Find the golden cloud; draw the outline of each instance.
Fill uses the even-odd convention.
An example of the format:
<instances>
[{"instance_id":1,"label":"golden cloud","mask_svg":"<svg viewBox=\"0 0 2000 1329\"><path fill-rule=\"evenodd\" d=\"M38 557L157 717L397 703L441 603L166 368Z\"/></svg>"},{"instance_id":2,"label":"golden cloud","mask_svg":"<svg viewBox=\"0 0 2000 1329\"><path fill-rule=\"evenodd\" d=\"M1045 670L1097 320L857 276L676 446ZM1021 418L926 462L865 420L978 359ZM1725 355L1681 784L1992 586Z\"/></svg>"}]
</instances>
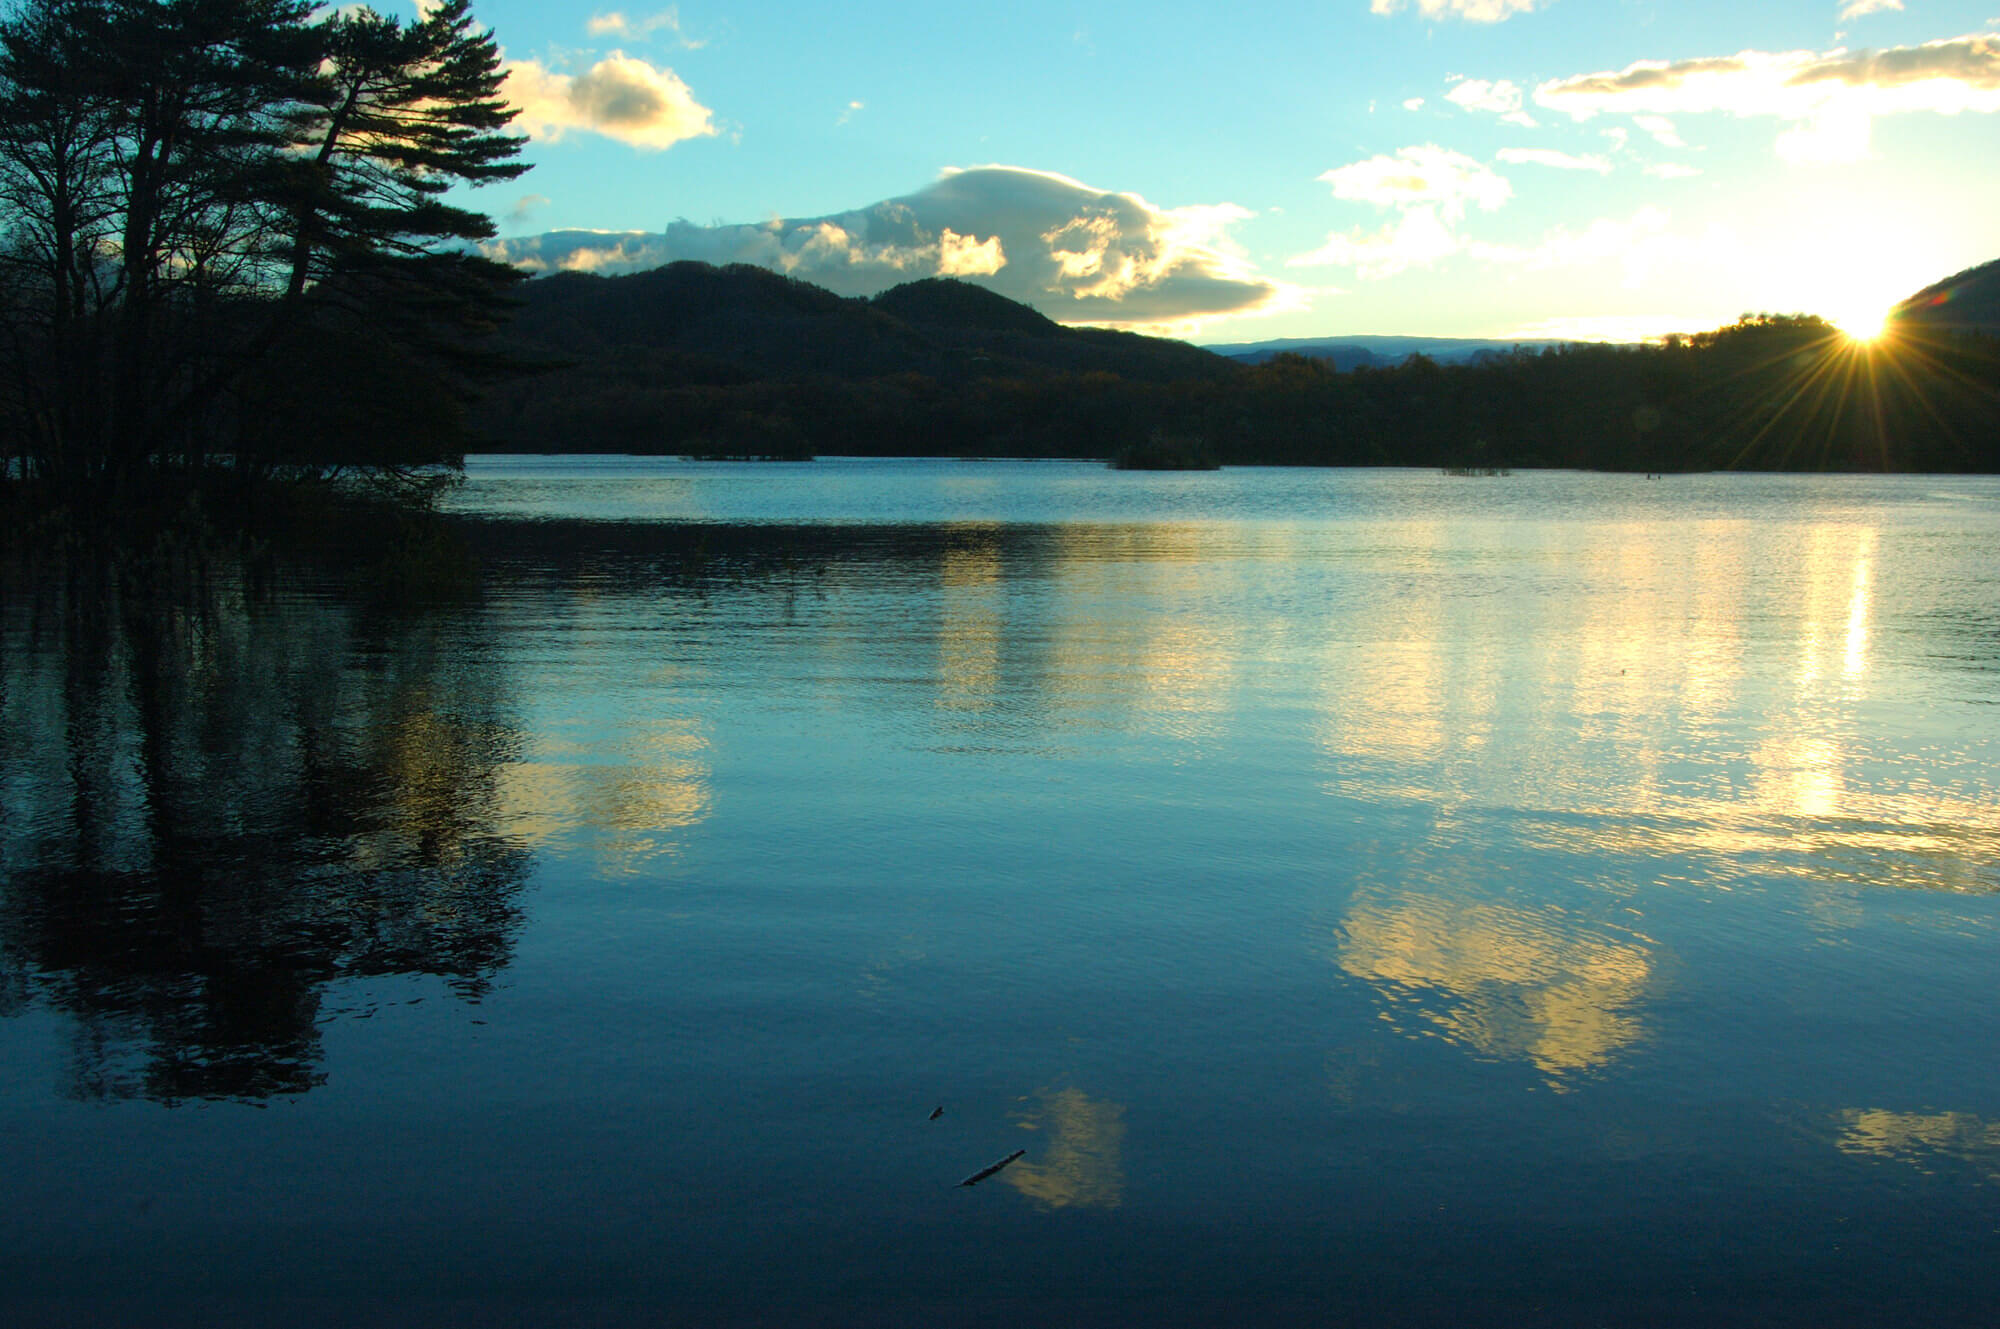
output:
<instances>
[{"instance_id":1,"label":"golden cloud","mask_svg":"<svg viewBox=\"0 0 2000 1329\"><path fill-rule=\"evenodd\" d=\"M660 150L679 142L716 134L711 111L697 102L689 88L674 71L615 50L580 76L553 72L536 60L509 62L505 92L510 102L520 110L517 125L533 136L553 140L572 130L587 130L643 149Z\"/></svg>"},{"instance_id":2,"label":"golden cloud","mask_svg":"<svg viewBox=\"0 0 2000 1329\"><path fill-rule=\"evenodd\" d=\"M1345 917L1337 960L1342 969L1416 1011L1427 1027L1484 1058L1527 1061L1553 1080L1601 1067L1644 1037L1638 1012L1653 977L1649 953L1633 941L1583 928L1557 910L1535 911L1497 902L1413 894L1358 903Z\"/></svg>"},{"instance_id":3,"label":"golden cloud","mask_svg":"<svg viewBox=\"0 0 2000 1329\"><path fill-rule=\"evenodd\" d=\"M969 279L1062 321L1152 328L1274 308L1291 297L1291 289L1260 277L1228 233L1251 214L1228 202L1161 208L1132 193L1101 190L1053 173L1000 165L951 171L916 193L833 216L714 226L675 222L662 233L561 232L492 242L488 255L540 272L579 268L605 272L637 271L680 260L756 264L850 295L868 295L919 277L948 276Z\"/></svg>"},{"instance_id":4,"label":"golden cloud","mask_svg":"<svg viewBox=\"0 0 2000 1329\"><path fill-rule=\"evenodd\" d=\"M1966 36L1883 50L1767 53L1755 51L1675 62L1641 61L1617 72L1594 73L1540 84L1533 95L1537 105L1583 120L1604 113L1656 116L1725 113L1740 117L1772 117L1799 126L1779 138L1778 151L1792 161L1848 162L1865 155L1873 116L1918 113L2000 113L2000 35Z\"/></svg>"}]
</instances>

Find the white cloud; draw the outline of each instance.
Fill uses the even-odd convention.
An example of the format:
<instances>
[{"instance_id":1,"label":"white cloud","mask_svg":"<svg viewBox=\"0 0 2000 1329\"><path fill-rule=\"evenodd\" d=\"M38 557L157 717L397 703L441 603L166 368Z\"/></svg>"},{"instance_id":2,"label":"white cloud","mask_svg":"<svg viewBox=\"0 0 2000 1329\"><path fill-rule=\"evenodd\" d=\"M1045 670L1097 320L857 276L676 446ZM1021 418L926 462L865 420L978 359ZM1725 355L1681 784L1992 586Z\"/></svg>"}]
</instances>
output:
<instances>
[{"instance_id":1,"label":"white cloud","mask_svg":"<svg viewBox=\"0 0 2000 1329\"><path fill-rule=\"evenodd\" d=\"M1881 50L1767 53L1747 50L1736 55L1671 62L1643 61L1620 70L1546 82L1535 90L1534 102L1582 121L1600 113L1662 116L1713 113L1774 118L1789 124L1778 140L1778 151L1790 161L1849 162L1866 154L1872 118L1883 115L1923 113L2000 113L2000 36L1986 33Z\"/></svg>"},{"instance_id":2,"label":"white cloud","mask_svg":"<svg viewBox=\"0 0 2000 1329\"><path fill-rule=\"evenodd\" d=\"M1393 276L1412 267L1429 267L1460 252L1463 246L1454 229L1441 218L1437 206L1421 203L1372 232L1359 228L1329 234L1321 248L1288 260L1287 267L1350 267L1362 278L1372 280Z\"/></svg>"},{"instance_id":3,"label":"white cloud","mask_svg":"<svg viewBox=\"0 0 2000 1329\"><path fill-rule=\"evenodd\" d=\"M1415 267L1430 267L1466 248L1456 229L1471 205L1488 212L1503 206L1513 193L1508 180L1471 158L1432 144L1401 149L1395 156L1378 156L1325 172L1318 178L1331 184L1335 198L1397 209L1402 215L1372 231L1359 227L1330 234L1320 248L1289 259L1287 267L1332 266L1353 268L1362 278L1381 279Z\"/></svg>"},{"instance_id":4,"label":"white cloud","mask_svg":"<svg viewBox=\"0 0 2000 1329\"><path fill-rule=\"evenodd\" d=\"M1159 327L1272 309L1297 293L1258 275L1227 232L1251 214L1229 203L1162 209L1133 194L1098 190L1058 174L994 166L953 171L919 192L836 216L711 227L676 221L663 232L565 232L489 242L483 252L538 272L577 270L611 273L640 271L678 260L754 263L850 295L867 295L922 276L965 277L1064 322Z\"/></svg>"},{"instance_id":5,"label":"white cloud","mask_svg":"<svg viewBox=\"0 0 2000 1329\"><path fill-rule=\"evenodd\" d=\"M1559 226L1548 230L1533 247L1494 244L1467 237L1438 205L1428 202L1409 207L1394 220L1372 231L1359 228L1330 234L1320 248L1289 260L1288 267L1349 267L1365 280L1390 277L1412 268L1427 268L1460 254L1485 266L1529 272L1588 266L1615 266L1627 288L1642 286L1660 266L1697 259L1702 249L1672 234L1667 212L1648 204L1627 218L1599 218L1579 231Z\"/></svg>"},{"instance_id":6,"label":"white cloud","mask_svg":"<svg viewBox=\"0 0 2000 1329\"><path fill-rule=\"evenodd\" d=\"M697 102L687 85L672 70L614 51L583 74L574 76L553 72L535 59L508 63L505 95L521 112L515 124L533 136L553 140L574 129L588 130L641 148L661 150L681 141L716 134L711 111Z\"/></svg>"},{"instance_id":7,"label":"white cloud","mask_svg":"<svg viewBox=\"0 0 2000 1329\"><path fill-rule=\"evenodd\" d=\"M965 278L977 276L991 276L999 272L1006 262L1000 237L996 234L981 241L971 236L963 236L945 227L939 235L938 275Z\"/></svg>"},{"instance_id":8,"label":"white cloud","mask_svg":"<svg viewBox=\"0 0 2000 1329\"><path fill-rule=\"evenodd\" d=\"M1518 13L1527 13L1536 8L1539 0L1413 0L1421 16L1434 21L1445 18L1457 18L1473 22L1499 22ZM1371 0L1370 11L1378 15L1393 15L1408 7L1411 0Z\"/></svg>"},{"instance_id":9,"label":"white cloud","mask_svg":"<svg viewBox=\"0 0 2000 1329\"><path fill-rule=\"evenodd\" d=\"M1664 116L1656 115L1638 115L1633 118L1635 125L1650 136L1662 146L1673 148L1686 148L1686 143L1679 135L1672 120Z\"/></svg>"},{"instance_id":10,"label":"white cloud","mask_svg":"<svg viewBox=\"0 0 2000 1329\"><path fill-rule=\"evenodd\" d=\"M619 11L595 14L586 22L587 31L594 36L614 35L632 41L646 40L656 32L667 31L677 45L685 49L700 49L707 42L686 37L676 8L669 8L647 17L634 19Z\"/></svg>"},{"instance_id":11,"label":"white cloud","mask_svg":"<svg viewBox=\"0 0 2000 1329\"><path fill-rule=\"evenodd\" d=\"M1446 99L1467 110L1502 114L1522 109L1523 92L1519 86L1507 80L1491 81L1476 79L1466 79L1456 83L1445 95Z\"/></svg>"},{"instance_id":12,"label":"white cloud","mask_svg":"<svg viewBox=\"0 0 2000 1329\"><path fill-rule=\"evenodd\" d=\"M1699 176L1702 172L1697 168L1677 163L1659 163L1643 167L1643 174L1658 179L1679 179Z\"/></svg>"},{"instance_id":13,"label":"white cloud","mask_svg":"<svg viewBox=\"0 0 2000 1329\"><path fill-rule=\"evenodd\" d=\"M1534 118L1522 108L1523 91L1520 87L1507 80L1492 81L1473 79L1456 80L1445 98L1469 111L1493 113L1505 122L1531 128L1538 127Z\"/></svg>"},{"instance_id":14,"label":"white cloud","mask_svg":"<svg viewBox=\"0 0 2000 1329\"><path fill-rule=\"evenodd\" d=\"M1402 104L1404 109L1412 112L1420 110L1425 104L1425 99L1422 97L1413 97L1405 100Z\"/></svg>"},{"instance_id":15,"label":"white cloud","mask_svg":"<svg viewBox=\"0 0 2000 1329\"><path fill-rule=\"evenodd\" d=\"M1318 178L1331 184L1336 198L1402 208L1433 204L1445 220L1457 222L1469 204L1490 211L1502 206L1513 193L1508 181L1471 157L1431 144L1401 149L1395 156L1379 156L1322 173Z\"/></svg>"},{"instance_id":16,"label":"white cloud","mask_svg":"<svg viewBox=\"0 0 2000 1329\"><path fill-rule=\"evenodd\" d=\"M1690 247L1670 233L1667 213L1653 206L1642 207L1629 218L1600 218L1580 231L1554 227L1532 248L1492 244L1464 238L1428 204L1410 209L1395 221L1369 233L1359 229L1330 235L1322 248L1290 260L1289 266L1347 266L1366 279L1381 279L1415 267L1428 267L1460 253L1486 265L1535 272L1571 267L1616 264L1627 287L1641 286L1658 266L1687 256Z\"/></svg>"},{"instance_id":17,"label":"white cloud","mask_svg":"<svg viewBox=\"0 0 2000 1329\"><path fill-rule=\"evenodd\" d=\"M1525 341L1556 340L1569 341L1631 343L1660 340L1671 334L1689 334L1710 329L1717 325L1716 318L1698 315L1641 314L1633 315L1565 317L1519 325L1503 335Z\"/></svg>"},{"instance_id":18,"label":"white cloud","mask_svg":"<svg viewBox=\"0 0 2000 1329\"><path fill-rule=\"evenodd\" d=\"M1779 135L1775 149L1782 159L1795 164L1832 165L1851 163L1865 158L1872 134L1872 121L1866 110L1855 105L1833 102Z\"/></svg>"},{"instance_id":19,"label":"white cloud","mask_svg":"<svg viewBox=\"0 0 2000 1329\"><path fill-rule=\"evenodd\" d=\"M1626 286L1642 285L1655 267L1682 255L1687 246L1670 233L1668 214L1650 205L1638 209L1629 219L1599 218L1579 232L1561 226L1548 231L1535 249L1525 250L1473 245L1474 256L1491 262L1520 265L1531 271L1615 263L1621 268Z\"/></svg>"},{"instance_id":20,"label":"white cloud","mask_svg":"<svg viewBox=\"0 0 2000 1329\"><path fill-rule=\"evenodd\" d=\"M1838 21L1845 22L1874 13L1886 11L1900 11L1904 8L1902 0L1850 0L1839 9Z\"/></svg>"},{"instance_id":21,"label":"white cloud","mask_svg":"<svg viewBox=\"0 0 2000 1329\"><path fill-rule=\"evenodd\" d=\"M1595 154L1579 156L1549 149L1515 148L1502 148L1496 155L1497 160L1509 164L1537 165L1557 169L1607 174L1611 169L1611 164L1607 158Z\"/></svg>"}]
</instances>

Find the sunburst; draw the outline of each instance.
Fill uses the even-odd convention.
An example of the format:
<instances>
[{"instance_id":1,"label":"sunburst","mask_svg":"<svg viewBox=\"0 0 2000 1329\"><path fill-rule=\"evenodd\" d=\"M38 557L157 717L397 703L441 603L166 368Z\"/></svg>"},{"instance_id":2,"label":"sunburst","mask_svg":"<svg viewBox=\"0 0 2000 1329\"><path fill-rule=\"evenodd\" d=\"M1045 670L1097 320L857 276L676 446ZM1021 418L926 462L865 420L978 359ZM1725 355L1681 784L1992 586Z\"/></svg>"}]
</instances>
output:
<instances>
[{"instance_id":1,"label":"sunburst","mask_svg":"<svg viewBox=\"0 0 2000 1329\"><path fill-rule=\"evenodd\" d=\"M1865 344L1877 341L1885 334L1893 308L1892 304L1864 303L1830 314L1829 321L1851 340Z\"/></svg>"}]
</instances>

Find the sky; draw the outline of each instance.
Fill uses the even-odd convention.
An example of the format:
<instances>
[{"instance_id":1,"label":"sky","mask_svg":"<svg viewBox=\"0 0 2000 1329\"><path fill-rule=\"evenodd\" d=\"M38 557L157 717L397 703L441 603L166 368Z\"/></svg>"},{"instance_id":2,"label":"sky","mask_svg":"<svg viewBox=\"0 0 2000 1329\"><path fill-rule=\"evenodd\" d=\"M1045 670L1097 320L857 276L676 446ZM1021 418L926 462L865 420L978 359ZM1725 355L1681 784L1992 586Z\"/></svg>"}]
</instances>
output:
<instances>
[{"instance_id":1,"label":"sky","mask_svg":"<svg viewBox=\"0 0 2000 1329\"><path fill-rule=\"evenodd\" d=\"M1722 326L1746 312L1817 313L1862 334L1895 299L2000 254L2000 0L1267 0L1255 5L1036 0L981 6L853 0L841 5L731 0L483 0L474 10L501 42L531 172L469 195L501 228L491 252L537 271L634 272L679 259L758 263L852 296L939 274L978 282L1056 318L1220 343L1366 334L1626 340Z\"/></svg>"}]
</instances>

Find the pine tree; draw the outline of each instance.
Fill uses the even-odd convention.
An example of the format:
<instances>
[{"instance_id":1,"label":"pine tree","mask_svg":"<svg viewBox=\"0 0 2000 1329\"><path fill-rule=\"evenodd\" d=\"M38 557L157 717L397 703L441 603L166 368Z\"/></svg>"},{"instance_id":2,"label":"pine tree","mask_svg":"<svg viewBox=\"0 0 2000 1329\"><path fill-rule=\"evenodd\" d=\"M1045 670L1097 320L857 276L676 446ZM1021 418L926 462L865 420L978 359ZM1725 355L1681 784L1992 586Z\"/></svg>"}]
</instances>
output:
<instances>
[{"instance_id":1,"label":"pine tree","mask_svg":"<svg viewBox=\"0 0 2000 1329\"><path fill-rule=\"evenodd\" d=\"M357 393L351 373L371 363L396 370L402 387L382 394L431 424L448 416L425 392L457 401L479 363L467 335L495 322L500 293L520 275L469 250L494 231L487 217L449 201L453 188L519 176L522 138L508 134L498 44L453 0L408 25L365 9L317 16L303 0L18 0L0 25L0 352L6 359L0 412L11 452L32 473L62 485L116 491L144 468L267 470L279 465L314 468L397 458L396 421L378 411L364 422L375 438L360 453L324 428L281 435L268 409L275 383L321 383L328 392ZM427 445L415 450L424 461L450 457Z\"/></svg>"},{"instance_id":2,"label":"pine tree","mask_svg":"<svg viewBox=\"0 0 2000 1329\"><path fill-rule=\"evenodd\" d=\"M503 132L515 114L499 96L504 77L496 40L473 23L468 0L444 0L424 18L410 26L367 9L333 15L323 26L328 61L314 103L301 118L296 138L304 150L288 171L296 196L286 296L295 301L315 279L400 258L431 256L439 242L480 240L495 234L486 215L449 204L442 197L453 187L515 178L528 168L516 158L525 139Z\"/></svg>"},{"instance_id":3,"label":"pine tree","mask_svg":"<svg viewBox=\"0 0 2000 1329\"><path fill-rule=\"evenodd\" d=\"M358 466L384 473L458 460L459 422L480 381L507 368L477 349L477 337L504 319L504 292L522 274L479 256L468 246L495 233L488 216L446 201L452 188L515 178L528 168L516 159L525 140L504 132L515 113L499 95L505 76L495 38L474 23L467 0L445 0L413 25L363 9L336 14L320 25L326 55L311 100L299 109L293 128L294 154L282 164L271 195L287 200L283 298L273 316L276 379L249 382L243 455L268 466ZM298 402L339 397L339 409L300 412ZM357 381L370 385L365 399L351 393Z\"/></svg>"}]
</instances>

